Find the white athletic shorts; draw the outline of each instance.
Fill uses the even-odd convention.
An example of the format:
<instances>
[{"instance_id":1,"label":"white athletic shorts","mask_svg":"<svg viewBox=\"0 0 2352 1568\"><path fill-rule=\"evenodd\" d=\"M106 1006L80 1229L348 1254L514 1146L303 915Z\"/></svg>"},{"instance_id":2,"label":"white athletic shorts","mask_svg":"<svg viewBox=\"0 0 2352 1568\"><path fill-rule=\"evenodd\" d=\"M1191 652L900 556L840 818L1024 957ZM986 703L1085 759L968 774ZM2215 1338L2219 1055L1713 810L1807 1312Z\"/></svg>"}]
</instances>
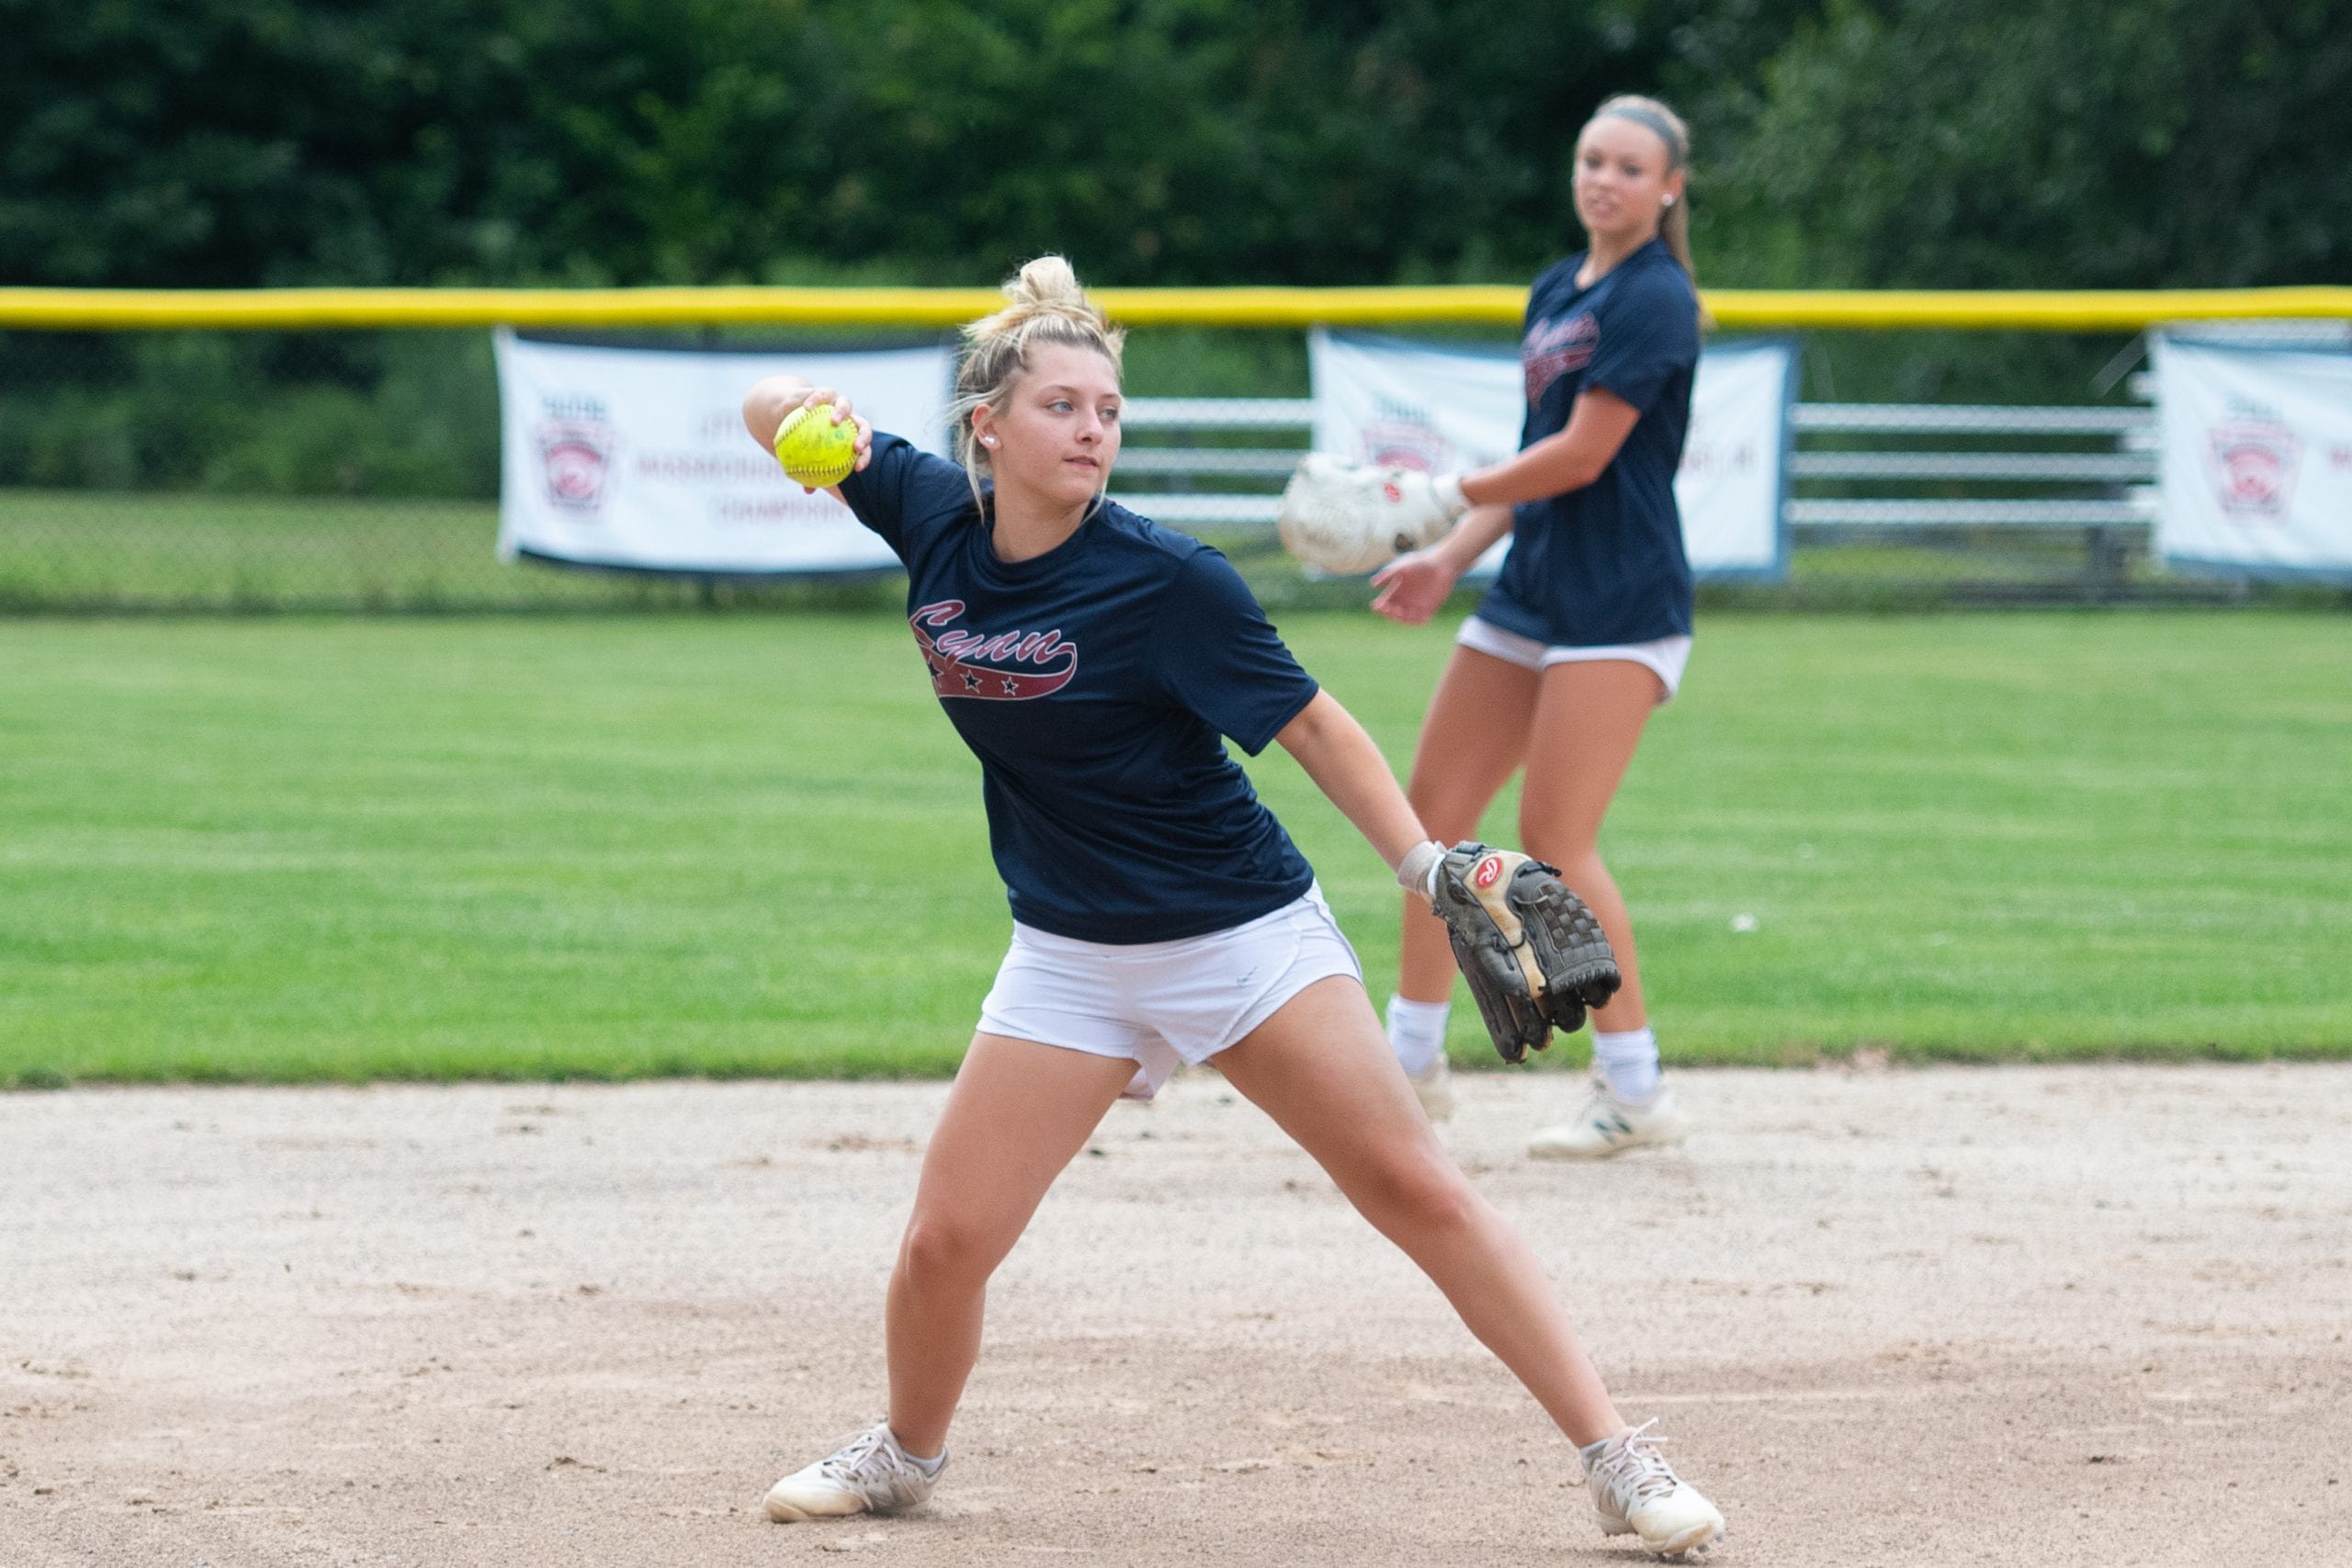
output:
<instances>
[{"instance_id":1,"label":"white athletic shorts","mask_svg":"<svg viewBox=\"0 0 2352 1568\"><path fill-rule=\"evenodd\" d=\"M1307 892L1279 909L1233 928L1181 940L1143 944L1103 944L1057 935L1015 922L1012 942L981 1010L980 1031L1138 1064L1125 1097L1150 1100L1181 1062L1197 1066L1250 1033L1308 985L1334 975L1363 978L1356 956L1317 886Z\"/></svg>"},{"instance_id":2,"label":"white athletic shorts","mask_svg":"<svg viewBox=\"0 0 2352 1568\"><path fill-rule=\"evenodd\" d=\"M1619 660L1641 663L1657 675L1662 686L1661 705L1676 695L1693 642L1689 635L1673 636L1644 643L1589 647L1550 645L1508 631L1473 615L1463 622L1455 640L1459 645L1536 671L1562 662Z\"/></svg>"}]
</instances>

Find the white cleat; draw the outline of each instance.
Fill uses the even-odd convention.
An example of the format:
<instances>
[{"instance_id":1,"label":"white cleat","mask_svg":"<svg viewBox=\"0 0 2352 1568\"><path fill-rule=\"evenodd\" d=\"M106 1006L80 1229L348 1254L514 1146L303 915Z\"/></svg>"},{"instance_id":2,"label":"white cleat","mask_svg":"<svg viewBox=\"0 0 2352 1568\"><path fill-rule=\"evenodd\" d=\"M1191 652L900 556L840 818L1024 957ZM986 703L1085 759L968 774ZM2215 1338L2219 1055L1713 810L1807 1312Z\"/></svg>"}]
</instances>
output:
<instances>
[{"instance_id":1,"label":"white cleat","mask_svg":"<svg viewBox=\"0 0 2352 1568\"><path fill-rule=\"evenodd\" d=\"M1666 1438L1648 1435L1656 1418L1583 1451L1589 1486L1605 1535L1636 1534L1645 1549L1664 1558L1706 1551L1722 1539L1725 1523L1720 1511L1700 1492L1676 1476L1657 1449Z\"/></svg>"},{"instance_id":2,"label":"white cleat","mask_svg":"<svg viewBox=\"0 0 2352 1568\"><path fill-rule=\"evenodd\" d=\"M1537 1131L1530 1139L1528 1153L1537 1158L1601 1159L1635 1147L1679 1143L1687 1134L1690 1125L1679 1111L1671 1089L1662 1084L1647 1103L1622 1100L1596 1075L1588 1102L1572 1120Z\"/></svg>"},{"instance_id":3,"label":"white cleat","mask_svg":"<svg viewBox=\"0 0 2352 1568\"><path fill-rule=\"evenodd\" d=\"M879 1423L850 1439L832 1455L779 1480L764 1497L766 1516L778 1522L797 1522L864 1513L890 1514L912 1508L928 1500L938 1472L927 1472L907 1455L886 1423Z\"/></svg>"},{"instance_id":4,"label":"white cleat","mask_svg":"<svg viewBox=\"0 0 2352 1568\"><path fill-rule=\"evenodd\" d=\"M1420 1076L1408 1076L1408 1080L1428 1120L1433 1123L1448 1122L1455 1112L1455 1099L1451 1084L1450 1063L1442 1052Z\"/></svg>"}]
</instances>

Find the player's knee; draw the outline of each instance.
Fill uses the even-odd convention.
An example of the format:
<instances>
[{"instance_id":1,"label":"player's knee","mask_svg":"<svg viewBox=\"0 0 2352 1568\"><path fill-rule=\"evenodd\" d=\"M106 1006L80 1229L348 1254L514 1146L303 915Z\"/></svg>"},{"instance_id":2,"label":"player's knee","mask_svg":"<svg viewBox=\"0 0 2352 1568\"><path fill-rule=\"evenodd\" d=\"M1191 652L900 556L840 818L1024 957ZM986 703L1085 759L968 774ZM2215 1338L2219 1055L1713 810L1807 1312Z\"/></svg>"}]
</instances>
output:
<instances>
[{"instance_id":1,"label":"player's knee","mask_svg":"<svg viewBox=\"0 0 2352 1568\"><path fill-rule=\"evenodd\" d=\"M1441 789L1416 787L1408 789L1408 800L1427 833L1448 845L1474 837L1483 806L1455 798Z\"/></svg>"},{"instance_id":2,"label":"player's knee","mask_svg":"<svg viewBox=\"0 0 2352 1568\"><path fill-rule=\"evenodd\" d=\"M1441 1152L1433 1156L1419 1155L1396 1160L1381 1171L1374 1201L1384 1225L1424 1235L1459 1230L1474 1221L1478 1200L1458 1168Z\"/></svg>"},{"instance_id":3,"label":"player's knee","mask_svg":"<svg viewBox=\"0 0 2352 1568\"><path fill-rule=\"evenodd\" d=\"M899 1262L901 1271L916 1285L964 1285L984 1280L995 1264L997 1249L989 1229L950 1215L918 1213L910 1222L902 1240Z\"/></svg>"},{"instance_id":4,"label":"player's knee","mask_svg":"<svg viewBox=\"0 0 2352 1568\"><path fill-rule=\"evenodd\" d=\"M1564 874L1572 870L1581 871L1599 858L1597 837L1564 828L1543 813L1522 807L1518 822L1521 850L1527 854L1559 868Z\"/></svg>"}]
</instances>

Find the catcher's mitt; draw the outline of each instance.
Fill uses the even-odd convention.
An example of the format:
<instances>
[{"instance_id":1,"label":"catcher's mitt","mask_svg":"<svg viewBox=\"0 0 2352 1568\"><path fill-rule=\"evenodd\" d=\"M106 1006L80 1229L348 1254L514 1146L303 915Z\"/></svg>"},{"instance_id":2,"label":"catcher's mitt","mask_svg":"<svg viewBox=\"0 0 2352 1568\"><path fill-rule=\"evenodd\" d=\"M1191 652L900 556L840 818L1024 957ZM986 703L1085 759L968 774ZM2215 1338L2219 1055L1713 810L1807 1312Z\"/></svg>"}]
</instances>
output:
<instances>
[{"instance_id":1,"label":"catcher's mitt","mask_svg":"<svg viewBox=\"0 0 2352 1568\"><path fill-rule=\"evenodd\" d=\"M1295 558L1320 570L1343 576L1372 571L1403 552L1421 547L1443 537L1462 511L1457 490L1449 496L1430 474L1402 468L1375 468L1349 463L1321 453L1306 456L1283 491L1277 520L1281 541Z\"/></svg>"},{"instance_id":2,"label":"catcher's mitt","mask_svg":"<svg viewBox=\"0 0 2352 1568\"><path fill-rule=\"evenodd\" d=\"M1623 980L1600 925L1582 901L1559 880L1555 868L1518 853L1464 840L1446 854L1438 871L1432 911L1446 921L1450 942L1499 1055L1514 1065L1548 1045L1553 1026L1571 1032L1584 1023L1587 1009L1605 1004Z\"/></svg>"}]
</instances>

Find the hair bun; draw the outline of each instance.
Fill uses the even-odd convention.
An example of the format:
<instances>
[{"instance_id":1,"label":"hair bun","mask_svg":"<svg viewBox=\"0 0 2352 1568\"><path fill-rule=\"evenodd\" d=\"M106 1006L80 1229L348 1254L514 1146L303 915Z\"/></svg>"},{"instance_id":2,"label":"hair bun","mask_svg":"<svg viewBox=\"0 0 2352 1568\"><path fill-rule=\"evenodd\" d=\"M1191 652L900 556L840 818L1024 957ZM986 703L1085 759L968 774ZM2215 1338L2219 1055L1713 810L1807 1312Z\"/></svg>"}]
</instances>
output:
<instances>
[{"instance_id":1,"label":"hair bun","mask_svg":"<svg viewBox=\"0 0 2352 1568\"><path fill-rule=\"evenodd\" d=\"M988 321L998 333L1040 317L1055 317L1105 333L1109 329L1108 315L1089 299L1068 259L1052 253L1028 261L1001 287L1009 305Z\"/></svg>"},{"instance_id":2,"label":"hair bun","mask_svg":"<svg viewBox=\"0 0 2352 1568\"><path fill-rule=\"evenodd\" d=\"M1050 305L1069 302L1084 303L1084 295L1069 262L1062 255L1048 254L1024 263L1016 276L1002 285L1002 292L1016 304Z\"/></svg>"}]
</instances>

